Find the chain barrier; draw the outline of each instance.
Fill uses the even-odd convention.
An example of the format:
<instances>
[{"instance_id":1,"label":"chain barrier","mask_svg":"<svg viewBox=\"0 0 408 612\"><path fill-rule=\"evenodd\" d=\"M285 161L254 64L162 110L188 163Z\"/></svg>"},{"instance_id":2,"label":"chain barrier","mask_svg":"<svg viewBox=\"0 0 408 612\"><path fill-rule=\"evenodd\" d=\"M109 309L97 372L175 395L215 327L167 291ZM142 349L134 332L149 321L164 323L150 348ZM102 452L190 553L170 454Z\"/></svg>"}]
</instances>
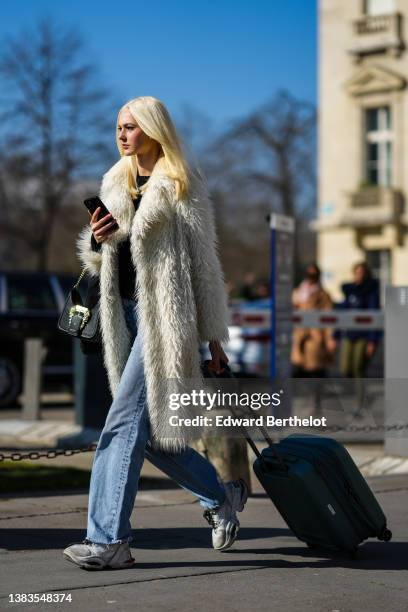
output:
<instances>
[{"instance_id":1,"label":"chain barrier","mask_svg":"<svg viewBox=\"0 0 408 612\"><path fill-rule=\"evenodd\" d=\"M325 431L338 432L362 432L367 433L375 431L400 431L408 428L408 424L393 424L391 425L362 425L358 426L356 425L340 426L332 425L334 426L319 427L319 430Z\"/></svg>"},{"instance_id":2,"label":"chain barrier","mask_svg":"<svg viewBox=\"0 0 408 612\"><path fill-rule=\"evenodd\" d=\"M32 451L23 453L15 452L8 454L0 453L0 462L5 460L9 460L16 461L27 459L34 460L41 458L45 458L52 459L58 456L69 456L80 453L85 452L91 452L95 450L98 444L93 444L88 446L80 449L50 449L42 451Z\"/></svg>"},{"instance_id":3,"label":"chain barrier","mask_svg":"<svg viewBox=\"0 0 408 612\"><path fill-rule=\"evenodd\" d=\"M61 456L69 456L80 453L87 452L93 452L96 448L98 444L94 443L86 447L79 449L50 449L42 451L31 451L23 453L15 452L8 454L0 453L0 462L6 460L18 461L26 459L33 460L44 458L52 459ZM408 423L404 424L380 425L351 425L345 426L335 425L323 427L318 427L319 431L332 432L370 433L376 431L381 431L385 432L392 431L400 431L408 429Z\"/></svg>"}]
</instances>

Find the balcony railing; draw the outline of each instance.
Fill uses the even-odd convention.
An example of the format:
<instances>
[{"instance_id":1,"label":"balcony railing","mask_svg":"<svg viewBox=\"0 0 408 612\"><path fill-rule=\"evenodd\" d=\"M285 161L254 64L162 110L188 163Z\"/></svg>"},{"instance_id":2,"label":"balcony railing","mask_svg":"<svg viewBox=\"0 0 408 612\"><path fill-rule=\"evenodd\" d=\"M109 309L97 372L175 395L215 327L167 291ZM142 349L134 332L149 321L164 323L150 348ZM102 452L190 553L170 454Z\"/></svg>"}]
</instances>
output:
<instances>
[{"instance_id":1,"label":"balcony railing","mask_svg":"<svg viewBox=\"0 0 408 612\"><path fill-rule=\"evenodd\" d=\"M343 213L340 225L363 226L368 226L391 223L399 223L402 221L403 205L403 196L400 192L392 188L372 186L374 187L366 187L350 194L350 208Z\"/></svg>"},{"instance_id":2,"label":"balcony railing","mask_svg":"<svg viewBox=\"0 0 408 612\"><path fill-rule=\"evenodd\" d=\"M404 47L402 36L402 15L397 13L383 15L366 16L353 22L353 31L355 38L353 47L348 51L357 57L357 59L361 56L368 54L384 52L389 52L399 56Z\"/></svg>"},{"instance_id":3,"label":"balcony railing","mask_svg":"<svg viewBox=\"0 0 408 612\"><path fill-rule=\"evenodd\" d=\"M383 32L392 32L396 30L396 22L398 18L398 14L387 14L385 15L367 16L354 22L354 32L359 35Z\"/></svg>"}]
</instances>

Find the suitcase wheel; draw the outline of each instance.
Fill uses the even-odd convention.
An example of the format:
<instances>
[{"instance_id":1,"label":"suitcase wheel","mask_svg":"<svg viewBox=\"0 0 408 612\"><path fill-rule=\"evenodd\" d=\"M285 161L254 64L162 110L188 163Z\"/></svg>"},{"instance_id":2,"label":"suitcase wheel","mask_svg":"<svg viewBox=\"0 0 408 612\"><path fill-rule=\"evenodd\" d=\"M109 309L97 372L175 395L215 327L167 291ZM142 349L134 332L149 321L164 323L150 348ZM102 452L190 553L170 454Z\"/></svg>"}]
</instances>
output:
<instances>
[{"instance_id":1,"label":"suitcase wheel","mask_svg":"<svg viewBox=\"0 0 408 612\"><path fill-rule=\"evenodd\" d=\"M392 532L387 528L385 526L378 538L379 540L387 542L391 540L392 538Z\"/></svg>"}]
</instances>

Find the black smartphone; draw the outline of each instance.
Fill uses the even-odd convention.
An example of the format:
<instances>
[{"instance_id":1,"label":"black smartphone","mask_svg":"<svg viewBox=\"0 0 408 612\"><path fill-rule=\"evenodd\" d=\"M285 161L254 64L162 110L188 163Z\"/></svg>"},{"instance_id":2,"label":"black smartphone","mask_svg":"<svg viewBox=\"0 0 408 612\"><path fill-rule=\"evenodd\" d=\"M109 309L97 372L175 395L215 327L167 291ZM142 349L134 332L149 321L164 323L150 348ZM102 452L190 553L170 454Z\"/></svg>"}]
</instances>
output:
<instances>
[{"instance_id":1,"label":"black smartphone","mask_svg":"<svg viewBox=\"0 0 408 612\"><path fill-rule=\"evenodd\" d=\"M98 219L100 219L107 215L110 212L102 201L98 196L96 196L84 200L84 204L90 213L93 214L97 208L101 208ZM118 228L118 224L116 222L111 229L115 229Z\"/></svg>"}]
</instances>

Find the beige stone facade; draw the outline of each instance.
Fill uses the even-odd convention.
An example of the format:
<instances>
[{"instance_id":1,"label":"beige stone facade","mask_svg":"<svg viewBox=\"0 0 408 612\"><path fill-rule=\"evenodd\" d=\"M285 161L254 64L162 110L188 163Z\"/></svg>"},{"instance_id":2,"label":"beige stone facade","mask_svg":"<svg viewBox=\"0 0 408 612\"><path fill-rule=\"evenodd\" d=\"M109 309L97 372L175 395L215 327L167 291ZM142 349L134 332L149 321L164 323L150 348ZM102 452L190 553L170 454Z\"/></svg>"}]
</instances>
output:
<instances>
[{"instance_id":1,"label":"beige stone facade","mask_svg":"<svg viewBox=\"0 0 408 612\"><path fill-rule=\"evenodd\" d=\"M319 0L319 100L318 189L319 197L317 221L313 224L318 234L318 260L322 268L324 283L335 299L341 299L340 284L350 279L352 264L366 258L383 284L408 285L408 49L408 0Z\"/></svg>"}]
</instances>

